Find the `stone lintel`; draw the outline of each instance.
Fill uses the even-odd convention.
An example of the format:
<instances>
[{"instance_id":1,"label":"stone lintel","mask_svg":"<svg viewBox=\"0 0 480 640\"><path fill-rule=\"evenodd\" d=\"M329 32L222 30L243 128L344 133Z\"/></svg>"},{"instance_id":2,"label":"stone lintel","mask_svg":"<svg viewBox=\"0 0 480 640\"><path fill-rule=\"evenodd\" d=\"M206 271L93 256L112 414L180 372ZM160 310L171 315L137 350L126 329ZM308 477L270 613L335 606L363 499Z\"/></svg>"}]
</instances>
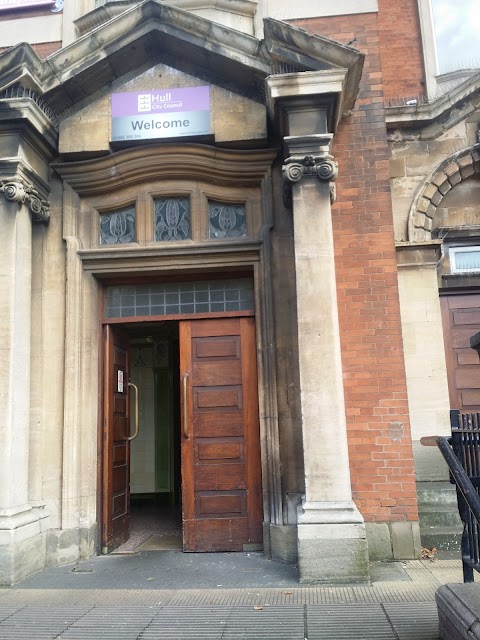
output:
<instances>
[{"instance_id":1,"label":"stone lintel","mask_svg":"<svg viewBox=\"0 0 480 640\"><path fill-rule=\"evenodd\" d=\"M442 239L422 242L400 242L396 243L397 268L414 267L436 267L441 257L441 251Z\"/></svg>"}]
</instances>

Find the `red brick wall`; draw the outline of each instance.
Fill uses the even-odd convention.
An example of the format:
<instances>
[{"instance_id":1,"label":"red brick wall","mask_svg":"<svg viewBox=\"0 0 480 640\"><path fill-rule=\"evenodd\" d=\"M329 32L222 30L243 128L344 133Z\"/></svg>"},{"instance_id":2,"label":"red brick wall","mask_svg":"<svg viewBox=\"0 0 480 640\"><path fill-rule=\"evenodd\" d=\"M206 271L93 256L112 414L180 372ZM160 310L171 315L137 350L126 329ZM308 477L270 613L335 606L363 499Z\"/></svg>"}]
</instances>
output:
<instances>
[{"instance_id":1,"label":"red brick wall","mask_svg":"<svg viewBox=\"0 0 480 640\"><path fill-rule=\"evenodd\" d=\"M50 43L45 43L33 44L32 47L40 58L45 59L53 53L58 50L62 47L62 42L52 42Z\"/></svg>"},{"instance_id":2,"label":"red brick wall","mask_svg":"<svg viewBox=\"0 0 480 640\"><path fill-rule=\"evenodd\" d=\"M338 298L351 473L354 498L365 519L379 522L417 519L416 497L401 329L389 177L389 156L386 138L381 62L381 48L378 35L376 14L295 21L297 25L312 33L317 33L344 43L356 38L355 46L367 55L358 99L351 117L342 121L334 138L333 153L339 165L339 177L337 181L337 201L332 210L334 232Z\"/></svg>"},{"instance_id":3,"label":"red brick wall","mask_svg":"<svg viewBox=\"0 0 480 640\"><path fill-rule=\"evenodd\" d=\"M379 10L378 20L379 32L380 51L383 74L385 99L387 104L392 100L404 98L408 99L425 93L425 77L420 28L417 0L378 0Z\"/></svg>"},{"instance_id":4,"label":"red brick wall","mask_svg":"<svg viewBox=\"0 0 480 640\"><path fill-rule=\"evenodd\" d=\"M61 42L54 42L50 43L42 43L31 45L37 54L41 59L45 59L50 55L61 48L62 44ZM0 54L12 47L7 47L1 48L0 46Z\"/></svg>"}]
</instances>

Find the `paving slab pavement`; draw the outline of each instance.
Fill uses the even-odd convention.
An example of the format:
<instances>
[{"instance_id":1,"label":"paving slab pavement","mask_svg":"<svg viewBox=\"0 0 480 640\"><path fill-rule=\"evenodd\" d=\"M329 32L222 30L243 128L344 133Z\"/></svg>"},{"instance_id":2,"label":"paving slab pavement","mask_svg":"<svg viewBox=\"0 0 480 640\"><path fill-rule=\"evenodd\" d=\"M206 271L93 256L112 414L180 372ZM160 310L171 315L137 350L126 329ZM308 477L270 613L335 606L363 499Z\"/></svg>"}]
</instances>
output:
<instances>
[{"instance_id":1,"label":"paving slab pavement","mask_svg":"<svg viewBox=\"0 0 480 640\"><path fill-rule=\"evenodd\" d=\"M439 631L434 592L440 584L462 581L461 560L425 560L372 564L372 583L357 585L299 585L295 567L269 561L260 554L184 554L177 552L144 552L123 556L98 557L88 561L45 570L12 587L0 588L0 640L150 640L244 640L351 640L361 638L376 640L437 640Z\"/></svg>"}]
</instances>

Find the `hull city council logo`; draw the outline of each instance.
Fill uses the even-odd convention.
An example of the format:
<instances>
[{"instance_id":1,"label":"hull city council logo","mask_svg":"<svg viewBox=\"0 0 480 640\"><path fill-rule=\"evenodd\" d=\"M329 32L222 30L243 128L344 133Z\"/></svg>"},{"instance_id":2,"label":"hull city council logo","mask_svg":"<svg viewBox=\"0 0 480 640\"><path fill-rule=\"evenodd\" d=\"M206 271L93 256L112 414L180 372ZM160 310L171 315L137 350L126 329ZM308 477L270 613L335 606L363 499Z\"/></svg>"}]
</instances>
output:
<instances>
[{"instance_id":1,"label":"hull city council logo","mask_svg":"<svg viewBox=\"0 0 480 640\"><path fill-rule=\"evenodd\" d=\"M112 94L111 101L111 141L124 141L205 135L210 133L210 98L208 86L190 88L159 90L148 92L133 92Z\"/></svg>"}]
</instances>

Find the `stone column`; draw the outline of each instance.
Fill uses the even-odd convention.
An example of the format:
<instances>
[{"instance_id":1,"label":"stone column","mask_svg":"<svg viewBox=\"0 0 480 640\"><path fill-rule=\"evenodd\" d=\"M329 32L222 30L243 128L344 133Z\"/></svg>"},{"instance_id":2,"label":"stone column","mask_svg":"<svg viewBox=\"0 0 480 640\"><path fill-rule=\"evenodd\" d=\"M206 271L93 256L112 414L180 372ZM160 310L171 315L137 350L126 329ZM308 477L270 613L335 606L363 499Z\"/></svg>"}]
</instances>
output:
<instances>
[{"instance_id":1,"label":"stone column","mask_svg":"<svg viewBox=\"0 0 480 640\"><path fill-rule=\"evenodd\" d=\"M35 190L23 181L15 180L4 182L0 180L0 225L2 241L0 255L0 487L0 584L11 584L34 570L29 564L39 562L34 555L38 552L27 541L40 532L39 515L28 503L28 463L30 407L30 349L31 315L32 239L32 220L43 221L48 219L48 209Z\"/></svg>"},{"instance_id":2,"label":"stone column","mask_svg":"<svg viewBox=\"0 0 480 640\"><path fill-rule=\"evenodd\" d=\"M289 156L283 166L284 178L291 184L294 227L300 385L305 476L305 496L298 515L298 545L300 580L304 582L332 582L363 581L368 579L368 553L363 519L352 500L349 466L336 287L331 207L334 197L337 166L330 153L332 134L285 137Z\"/></svg>"}]
</instances>

